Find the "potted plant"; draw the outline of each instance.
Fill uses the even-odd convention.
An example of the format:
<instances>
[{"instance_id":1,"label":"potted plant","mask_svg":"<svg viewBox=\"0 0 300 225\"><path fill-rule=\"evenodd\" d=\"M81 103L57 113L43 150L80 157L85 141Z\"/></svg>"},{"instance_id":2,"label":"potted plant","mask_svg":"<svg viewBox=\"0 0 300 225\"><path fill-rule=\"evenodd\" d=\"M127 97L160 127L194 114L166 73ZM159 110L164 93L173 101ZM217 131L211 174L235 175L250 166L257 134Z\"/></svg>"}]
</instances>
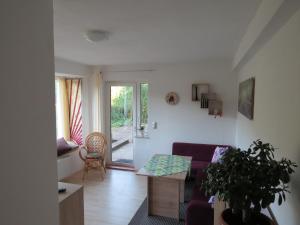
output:
<instances>
[{"instance_id":1,"label":"potted plant","mask_svg":"<svg viewBox=\"0 0 300 225\"><path fill-rule=\"evenodd\" d=\"M284 158L278 161L274 159L274 149L272 145L268 143L263 143L260 139L253 142L249 149L244 151L240 149L233 148L229 148L218 162L210 164L206 169L207 177L203 182L202 185L207 195L213 195L225 202L230 206L222 212L221 219L222 225L270 225L270 219L260 213L262 208L265 208L275 201L277 196L279 206L285 199L285 195L289 190L288 184L290 180L290 175L294 172L293 168L297 167L296 163Z\"/></svg>"}]
</instances>

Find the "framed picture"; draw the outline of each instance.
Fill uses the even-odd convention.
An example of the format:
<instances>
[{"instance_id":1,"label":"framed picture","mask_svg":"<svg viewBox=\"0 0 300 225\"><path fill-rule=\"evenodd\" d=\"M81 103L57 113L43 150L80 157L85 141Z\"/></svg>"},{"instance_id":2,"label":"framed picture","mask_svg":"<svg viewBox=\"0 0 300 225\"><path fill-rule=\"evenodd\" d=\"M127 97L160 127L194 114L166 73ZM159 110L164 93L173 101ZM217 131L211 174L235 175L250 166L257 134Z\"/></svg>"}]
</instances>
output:
<instances>
[{"instance_id":1,"label":"framed picture","mask_svg":"<svg viewBox=\"0 0 300 225\"><path fill-rule=\"evenodd\" d=\"M254 107L254 100L255 82L255 78L251 78L249 79L244 81L239 84L239 92L238 107L238 111L249 119L251 120L253 119Z\"/></svg>"}]
</instances>

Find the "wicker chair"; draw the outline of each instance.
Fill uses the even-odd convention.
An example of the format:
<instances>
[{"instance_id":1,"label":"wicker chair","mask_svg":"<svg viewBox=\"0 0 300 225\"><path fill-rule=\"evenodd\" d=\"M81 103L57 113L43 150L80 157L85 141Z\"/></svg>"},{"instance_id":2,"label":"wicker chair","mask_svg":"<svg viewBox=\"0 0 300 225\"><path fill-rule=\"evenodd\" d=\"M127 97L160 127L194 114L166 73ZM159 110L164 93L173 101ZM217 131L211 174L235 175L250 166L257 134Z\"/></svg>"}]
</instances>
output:
<instances>
[{"instance_id":1,"label":"wicker chair","mask_svg":"<svg viewBox=\"0 0 300 225\"><path fill-rule=\"evenodd\" d=\"M93 132L87 136L85 141L85 145L80 147L79 154L80 158L84 161L85 165L85 170L83 173L83 179L90 168L103 168L103 169L106 174L105 161L107 145L107 142L105 137L102 133L98 132ZM85 155L82 154L82 150L83 150L87 151Z\"/></svg>"}]
</instances>

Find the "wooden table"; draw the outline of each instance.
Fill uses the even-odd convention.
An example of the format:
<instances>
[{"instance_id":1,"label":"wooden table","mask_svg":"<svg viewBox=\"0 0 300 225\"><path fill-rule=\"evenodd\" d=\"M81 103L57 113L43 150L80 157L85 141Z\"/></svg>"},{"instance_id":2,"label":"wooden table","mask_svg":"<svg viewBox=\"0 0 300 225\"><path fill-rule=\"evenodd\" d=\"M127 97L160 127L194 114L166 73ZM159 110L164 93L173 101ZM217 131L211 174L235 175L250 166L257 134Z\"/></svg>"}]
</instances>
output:
<instances>
[{"instance_id":1,"label":"wooden table","mask_svg":"<svg viewBox=\"0 0 300 225\"><path fill-rule=\"evenodd\" d=\"M187 171L171 175L163 176L154 176L143 168L141 168L137 173L137 175L147 176L147 195L148 211L148 215L156 215L168 217L175 218L179 221L179 212L180 202L184 202L184 189L185 179L187 175ZM192 157L184 157L191 161Z\"/></svg>"},{"instance_id":2,"label":"wooden table","mask_svg":"<svg viewBox=\"0 0 300 225\"><path fill-rule=\"evenodd\" d=\"M74 184L58 182L58 186L60 187L64 187L66 188L66 192L58 194L59 202L59 215L60 225L84 225L84 213L83 192L83 186Z\"/></svg>"}]
</instances>

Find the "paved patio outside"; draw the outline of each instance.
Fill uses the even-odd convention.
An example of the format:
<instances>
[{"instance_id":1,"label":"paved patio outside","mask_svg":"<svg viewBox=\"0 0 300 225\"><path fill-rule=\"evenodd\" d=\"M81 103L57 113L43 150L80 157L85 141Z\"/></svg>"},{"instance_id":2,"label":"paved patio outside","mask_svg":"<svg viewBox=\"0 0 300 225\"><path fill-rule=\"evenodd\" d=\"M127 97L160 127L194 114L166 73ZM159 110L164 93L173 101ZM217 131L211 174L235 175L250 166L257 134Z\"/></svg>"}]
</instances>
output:
<instances>
[{"instance_id":1,"label":"paved patio outside","mask_svg":"<svg viewBox=\"0 0 300 225\"><path fill-rule=\"evenodd\" d=\"M113 162L128 163L132 164L133 158L133 146L132 142L128 143L129 144L124 145L118 149L113 151L112 154L112 160Z\"/></svg>"},{"instance_id":2,"label":"paved patio outside","mask_svg":"<svg viewBox=\"0 0 300 225\"><path fill-rule=\"evenodd\" d=\"M132 140L133 142L132 133L132 126L122 126L124 127L112 128L112 138L114 141L113 145L115 150L112 151L112 161L115 162L131 164L133 163L133 145Z\"/></svg>"}]
</instances>

